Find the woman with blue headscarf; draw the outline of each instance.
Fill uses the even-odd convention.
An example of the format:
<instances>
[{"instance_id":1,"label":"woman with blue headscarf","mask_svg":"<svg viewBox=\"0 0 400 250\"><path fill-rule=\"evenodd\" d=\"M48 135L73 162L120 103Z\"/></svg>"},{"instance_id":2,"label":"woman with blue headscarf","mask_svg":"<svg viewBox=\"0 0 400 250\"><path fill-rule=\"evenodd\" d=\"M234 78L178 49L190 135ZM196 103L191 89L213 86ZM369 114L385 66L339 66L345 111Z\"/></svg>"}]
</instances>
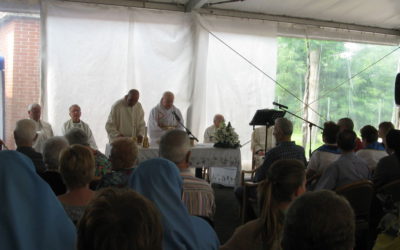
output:
<instances>
[{"instance_id":1,"label":"woman with blue headscarf","mask_svg":"<svg viewBox=\"0 0 400 250\"><path fill-rule=\"evenodd\" d=\"M180 176L179 171L175 164L165 159L160 158L156 158L141 163L134 172L130 180L130 187L152 201L160 211L162 218L164 234L163 241L163 250L211 250L219 248L219 241L214 231L206 221L200 218L190 215L181 200L182 190L182 180Z\"/></svg>"},{"instance_id":2,"label":"woman with blue headscarf","mask_svg":"<svg viewBox=\"0 0 400 250\"><path fill-rule=\"evenodd\" d=\"M76 233L75 228L71 221L67 216L62 206L47 183L37 174L34 166L31 160L21 153L14 151L0 151L0 248L3 250L71 250L75 249Z\"/></svg>"}]
</instances>

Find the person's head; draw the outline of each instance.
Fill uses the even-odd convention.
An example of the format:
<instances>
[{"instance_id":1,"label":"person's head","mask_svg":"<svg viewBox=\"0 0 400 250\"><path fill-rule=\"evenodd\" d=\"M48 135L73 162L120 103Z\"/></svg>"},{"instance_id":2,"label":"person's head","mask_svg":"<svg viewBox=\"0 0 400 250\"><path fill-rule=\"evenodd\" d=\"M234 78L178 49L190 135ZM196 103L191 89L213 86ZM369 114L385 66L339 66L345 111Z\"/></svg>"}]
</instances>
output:
<instances>
[{"instance_id":1,"label":"person's head","mask_svg":"<svg viewBox=\"0 0 400 250\"><path fill-rule=\"evenodd\" d=\"M396 153L400 153L400 130L395 129L391 129L386 136L386 139L387 147L392 150L396 152Z\"/></svg>"},{"instance_id":2,"label":"person's head","mask_svg":"<svg viewBox=\"0 0 400 250\"><path fill-rule=\"evenodd\" d=\"M41 106L39 104L35 103L34 104L30 104L28 107L28 114L30 119L37 121L39 121L41 116Z\"/></svg>"},{"instance_id":3,"label":"person's head","mask_svg":"<svg viewBox=\"0 0 400 250\"><path fill-rule=\"evenodd\" d=\"M344 197L338 195L331 191L323 190L321 191L309 192L296 199L289 208L285 218L282 243L283 250L352 250L355 244L355 221L353 209Z\"/></svg>"},{"instance_id":4,"label":"person's head","mask_svg":"<svg viewBox=\"0 0 400 250\"><path fill-rule=\"evenodd\" d=\"M379 125L378 130L378 136L383 139L385 138L387 134L390 130L394 129L394 125L390 122L386 121L385 122L381 122Z\"/></svg>"},{"instance_id":5,"label":"person's head","mask_svg":"<svg viewBox=\"0 0 400 250\"><path fill-rule=\"evenodd\" d=\"M73 145L61 151L60 162L60 172L64 182L68 189L70 190L87 186L94 178L95 164L94 157L92 153L87 147L80 145Z\"/></svg>"},{"instance_id":6,"label":"person's head","mask_svg":"<svg viewBox=\"0 0 400 250\"><path fill-rule=\"evenodd\" d=\"M162 250L162 241L163 231L160 216L158 211L151 201L134 191L129 189L105 188L100 191L87 207L78 225L78 233L77 250L108 250L112 249L131 250Z\"/></svg>"},{"instance_id":7,"label":"person's head","mask_svg":"<svg viewBox=\"0 0 400 250\"><path fill-rule=\"evenodd\" d=\"M367 125L360 129L360 131L361 137L364 144L365 145L370 144L376 142L377 142L378 138L378 133L377 129L370 125Z\"/></svg>"},{"instance_id":8,"label":"person's head","mask_svg":"<svg viewBox=\"0 0 400 250\"><path fill-rule=\"evenodd\" d=\"M72 129L68 131L65 135L65 137L68 141L70 145L78 144L79 145L89 146L89 140L88 136L82 129L78 128L72 128Z\"/></svg>"},{"instance_id":9,"label":"person's head","mask_svg":"<svg viewBox=\"0 0 400 250\"><path fill-rule=\"evenodd\" d=\"M340 127L340 131L347 130L352 130L353 132L354 128L354 124L352 120L353 119L351 119L347 117L339 119L337 123L339 126Z\"/></svg>"},{"instance_id":10,"label":"person's head","mask_svg":"<svg viewBox=\"0 0 400 250\"><path fill-rule=\"evenodd\" d=\"M292 201L292 200L306 191L305 165L300 161L296 160L278 160L271 165L268 171L266 180L261 183L258 190L260 201L262 205L261 216L260 216L264 223L264 229L267 245L272 249L273 246L279 238L282 229L281 216L283 212Z\"/></svg>"},{"instance_id":11,"label":"person's head","mask_svg":"<svg viewBox=\"0 0 400 250\"><path fill-rule=\"evenodd\" d=\"M274 135L277 142L285 141L289 141L291 140L291 136L293 132L293 125L291 121L285 118L278 118L275 120L275 124L273 134Z\"/></svg>"},{"instance_id":12,"label":"person's head","mask_svg":"<svg viewBox=\"0 0 400 250\"><path fill-rule=\"evenodd\" d=\"M43 148L43 159L46 166L49 170L58 170L59 168L59 163L60 153L69 146L68 142L64 137L60 136L56 136L50 138L45 141Z\"/></svg>"},{"instance_id":13,"label":"person's head","mask_svg":"<svg viewBox=\"0 0 400 250\"><path fill-rule=\"evenodd\" d=\"M23 119L18 121L17 120L16 126L14 130L14 137L16 145L20 147L23 146L32 147L33 144L37 137L36 129L36 125L34 121L29 119Z\"/></svg>"},{"instance_id":14,"label":"person's head","mask_svg":"<svg viewBox=\"0 0 400 250\"><path fill-rule=\"evenodd\" d=\"M81 113L81 109L79 105L75 104L74 104L69 107L69 115L71 118L73 122L78 123L80 120Z\"/></svg>"},{"instance_id":15,"label":"person's head","mask_svg":"<svg viewBox=\"0 0 400 250\"><path fill-rule=\"evenodd\" d=\"M136 144L133 140L126 138L118 138L112 142L112 147L110 156L110 160L112 165L112 169L115 170L119 170L133 167L137 159L138 151Z\"/></svg>"},{"instance_id":16,"label":"person's head","mask_svg":"<svg viewBox=\"0 0 400 250\"><path fill-rule=\"evenodd\" d=\"M354 131L350 130L342 130L342 131L338 133L337 140L338 147L344 152L351 152L355 149L356 145L356 139L357 137Z\"/></svg>"},{"instance_id":17,"label":"person's head","mask_svg":"<svg viewBox=\"0 0 400 250\"><path fill-rule=\"evenodd\" d=\"M330 144L336 144L337 135L339 131L340 127L338 125L331 121L324 123L324 128L322 133L323 139L324 142Z\"/></svg>"},{"instance_id":18,"label":"person's head","mask_svg":"<svg viewBox=\"0 0 400 250\"><path fill-rule=\"evenodd\" d=\"M161 104L165 109L169 109L173 106L174 100L174 94L172 92L168 91L165 91L163 95L161 100Z\"/></svg>"},{"instance_id":19,"label":"person's head","mask_svg":"<svg viewBox=\"0 0 400 250\"><path fill-rule=\"evenodd\" d=\"M225 121L224 116L220 114L216 114L214 117L213 122L215 126L215 127L219 128L220 124Z\"/></svg>"},{"instance_id":20,"label":"person's head","mask_svg":"<svg viewBox=\"0 0 400 250\"><path fill-rule=\"evenodd\" d=\"M125 97L126 103L127 101L128 106L133 106L138 102L139 98L140 95L138 90L134 89L131 89Z\"/></svg>"},{"instance_id":21,"label":"person's head","mask_svg":"<svg viewBox=\"0 0 400 250\"><path fill-rule=\"evenodd\" d=\"M173 162L181 169L184 169L188 167L190 155L190 140L186 132L176 129L175 130L171 130L164 134L161 138L159 148L159 152L160 156Z\"/></svg>"}]
</instances>

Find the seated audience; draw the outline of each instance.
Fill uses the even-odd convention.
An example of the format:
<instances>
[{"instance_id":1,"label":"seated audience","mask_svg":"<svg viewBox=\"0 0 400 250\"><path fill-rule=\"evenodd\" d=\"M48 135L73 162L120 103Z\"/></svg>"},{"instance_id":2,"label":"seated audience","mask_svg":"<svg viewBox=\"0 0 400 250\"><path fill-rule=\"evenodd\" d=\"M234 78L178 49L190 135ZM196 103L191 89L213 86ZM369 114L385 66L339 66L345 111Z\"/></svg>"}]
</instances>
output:
<instances>
[{"instance_id":1,"label":"seated audience","mask_svg":"<svg viewBox=\"0 0 400 250\"><path fill-rule=\"evenodd\" d=\"M62 179L61 175L59 171L59 160L61 152L69 146L65 138L60 136L55 136L45 141L43 148L43 157L45 165L47 170L39 175L49 184L56 196L66 193L66 187Z\"/></svg>"},{"instance_id":2,"label":"seated audience","mask_svg":"<svg viewBox=\"0 0 400 250\"><path fill-rule=\"evenodd\" d=\"M79 144L77 145L82 145L88 147L94 156L95 162L95 176L97 177L101 177L108 173L112 172L112 166L110 162L106 156L98 150L96 149L91 148L89 144L89 140L87 134L82 130L78 128L73 128L67 132L65 136L68 141L70 145Z\"/></svg>"},{"instance_id":3,"label":"seated audience","mask_svg":"<svg viewBox=\"0 0 400 250\"><path fill-rule=\"evenodd\" d=\"M355 131L354 130L354 124L352 120L352 119L346 117L338 120L337 124L339 125L340 129L340 131L347 130ZM357 136L356 139L356 145L354 149L354 151L357 151L363 148L363 145L361 141Z\"/></svg>"},{"instance_id":4,"label":"seated audience","mask_svg":"<svg viewBox=\"0 0 400 250\"><path fill-rule=\"evenodd\" d=\"M75 224L79 221L87 205L92 199L94 195L93 191L89 189L89 184L94 177L94 160L93 156L88 148L80 145L73 145L63 151L60 158L60 172L67 189L67 193L59 196L58 197L68 215Z\"/></svg>"},{"instance_id":5,"label":"seated audience","mask_svg":"<svg viewBox=\"0 0 400 250\"><path fill-rule=\"evenodd\" d=\"M81 115L81 109L79 105L75 104L74 104L69 107L69 116L72 118L63 124L62 132L64 136L70 129L74 128L78 128L82 130L87 134L90 147L97 150L97 146L92 132L88 124L84 122L80 119Z\"/></svg>"},{"instance_id":6,"label":"seated audience","mask_svg":"<svg viewBox=\"0 0 400 250\"><path fill-rule=\"evenodd\" d=\"M182 179L175 164L165 159L159 158L149 160L145 161L140 164L133 173L130 182L130 187L153 202L161 213L163 228L163 250L170 250L184 249L193 250L214 250L219 248L219 241L217 235L208 223L204 220L198 217L189 215L187 210L181 199L182 191Z\"/></svg>"},{"instance_id":7,"label":"seated audience","mask_svg":"<svg viewBox=\"0 0 400 250\"><path fill-rule=\"evenodd\" d=\"M282 244L283 250L350 250L354 248L355 244L355 221L353 209L345 198L327 190L310 192L303 195L294 201L286 213L282 239Z\"/></svg>"},{"instance_id":8,"label":"seated audience","mask_svg":"<svg viewBox=\"0 0 400 250\"><path fill-rule=\"evenodd\" d=\"M383 145L387 148L386 140L386 136L390 130L394 129L394 125L390 122L386 122L381 122L378 127L378 135L382 140ZM390 155L390 152L386 152L389 153Z\"/></svg>"},{"instance_id":9,"label":"seated audience","mask_svg":"<svg viewBox=\"0 0 400 250\"><path fill-rule=\"evenodd\" d=\"M267 179L260 184L258 193L260 194L261 214L259 218L237 228L231 238L219 249L224 250L245 250L250 249L254 250L275 249L280 249L280 237L283 227L284 215L286 210L294 199L305 192L306 188L305 168L302 162L295 160L279 160L274 162L268 171Z\"/></svg>"},{"instance_id":10,"label":"seated audience","mask_svg":"<svg viewBox=\"0 0 400 250\"><path fill-rule=\"evenodd\" d=\"M324 144L317 149L313 152L307 167L306 175L308 180L314 178L319 178L329 165L338 159L340 155L340 151L337 145L336 141L337 135L339 131L339 126L332 122L324 122L324 128L322 133L322 137Z\"/></svg>"},{"instance_id":11,"label":"seated audience","mask_svg":"<svg viewBox=\"0 0 400 250\"><path fill-rule=\"evenodd\" d=\"M265 126L263 127L259 127L254 129L251 136L251 149L253 154L254 166L254 167L258 167L262 164L264 159L265 151L266 150L268 151L276 145L276 141L273 135L274 127L268 127L267 146L265 150L266 128Z\"/></svg>"},{"instance_id":12,"label":"seated audience","mask_svg":"<svg viewBox=\"0 0 400 250\"><path fill-rule=\"evenodd\" d=\"M322 175L316 186L315 190L325 189L329 189L333 190L341 186L345 185L361 180L370 178L370 172L368 166L366 162L355 155L354 150L356 146L356 135L354 131L348 130L344 130L339 132L337 140L338 146L342 152L339 158L330 165L325 171Z\"/></svg>"},{"instance_id":13,"label":"seated audience","mask_svg":"<svg viewBox=\"0 0 400 250\"><path fill-rule=\"evenodd\" d=\"M388 156L382 158L378 163L373 176L373 181L375 189L377 189L382 186L396 180L400 179L400 130L393 129L389 131L386 137L386 140L388 148L395 153Z\"/></svg>"},{"instance_id":14,"label":"seated audience","mask_svg":"<svg viewBox=\"0 0 400 250\"><path fill-rule=\"evenodd\" d=\"M16 145L17 146L16 151L17 151L25 155L31 159L36 169L36 173L41 173L45 171L45 166L43 162L43 157L41 153L35 151L33 145L37 137L36 129L36 125L34 121L29 119L24 119L17 121L16 126L14 132L14 137Z\"/></svg>"},{"instance_id":15,"label":"seated audience","mask_svg":"<svg viewBox=\"0 0 400 250\"><path fill-rule=\"evenodd\" d=\"M183 130L173 130L169 131L161 137L159 151L160 156L175 163L180 170L180 174L183 180L183 185L182 200L188 209L189 213L192 215L200 216L212 220L215 212L215 202L214 193L209 183L202 179L194 177L190 172L189 167L189 161L191 153L190 141L188 135Z\"/></svg>"},{"instance_id":16,"label":"seated audience","mask_svg":"<svg viewBox=\"0 0 400 250\"><path fill-rule=\"evenodd\" d=\"M131 190L127 189L105 188L99 192L93 200L89 204L78 226L78 237L77 250L162 250L162 227L159 213L153 203L139 194Z\"/></svg>"},{"instance_id":17,"label":"seated audience","mask_svg":"<svg viewBox=\"0 0 400 250\"><path fill-rule=\"evenodd\" d=\"M98 186L98 189L106 187L120 187L118 188L128 187L130 177L134 169L134 166L136 162L138 153L138 149L135 142L131 139L125 138L117 138L111 143L112 147L110 155L110 159L112 166L112 172L107 174L102 177Z\"/></svg>"},{"instance_id":18,"label":"seated audience","mask_svg":"<svg viewBox=\"0 0 400 250\"><path fill-rule=\"evenodd\" d=\"M0 211L0 248L3 250L43 250L47 249L68 250L74 250L76 245L76 232L74 227L49 186L36 174L34 165L30 159L18 151L0 151L0 202L1 206Z\"/></svg>"},{"instance_id":19,"label":"seated audience","mask_svg":"<svg viewBox=\"0 0 400 250\"><path fill-rule=\"evenodd\" d=\"M220 114L216 114L214 117L213 121L213 125L212 125L205 130L204 134L204 138L203 142L206 143L216 143L215 137L215 133L216 131L219 127L221 123L225 121L224 116Z\"/></svg>"},{"instance_id":20,"label":"seated audience","mask_svg":"<svg viewBox=\"0 0 400 250\"><path fill-rule=\"evenodd\" d=\"M363 145L363 149L357 151L356 155L367 162L369 168L371 172L374 171L378 162L382 157L387 156L387 154L383 145L384 144L378 143L378 132L374 127L370 125L365 125L360 131Z\"/></svg>"}]
</instances>

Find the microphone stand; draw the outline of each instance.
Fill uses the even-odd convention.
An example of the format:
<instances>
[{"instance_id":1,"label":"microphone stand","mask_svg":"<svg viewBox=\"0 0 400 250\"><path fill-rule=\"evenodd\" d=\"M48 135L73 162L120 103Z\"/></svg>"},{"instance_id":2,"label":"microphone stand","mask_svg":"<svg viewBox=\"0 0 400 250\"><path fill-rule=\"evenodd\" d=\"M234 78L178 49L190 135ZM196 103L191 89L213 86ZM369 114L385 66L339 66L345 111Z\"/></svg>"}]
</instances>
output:
<instances>
[{"instance_id":1,"label":"microphone stand","mask_svg":"<svg viewBox=\"0 0 400 250\"><path fill-rule=\"evenodd\" d=\"M278 105L278 107L279 109L284 111L299 119L300 119L305 122L308 123L309 129L309 146L310 144L309 151L309 155L311 158L312 150L312 128L313 126L318 128L322 130L323 130L323 128L310 121L307 120L289 111L283 108L282 105Z\"/></svg>"},{"instance_id":2,"label":"microphone stand","mask_svg":"<svg viewBox=\"0 0 400 250\"><path fill-rule=\"evenodd\" d=\"M193 139L197 141L198 143L199 141L193 134L181 121L181 120L177 114L176 115L174 111L173 113L175 117L176 119L176 120L185 130L188 135L189 135L190 139Z\"/></svg>"}]
</instances>

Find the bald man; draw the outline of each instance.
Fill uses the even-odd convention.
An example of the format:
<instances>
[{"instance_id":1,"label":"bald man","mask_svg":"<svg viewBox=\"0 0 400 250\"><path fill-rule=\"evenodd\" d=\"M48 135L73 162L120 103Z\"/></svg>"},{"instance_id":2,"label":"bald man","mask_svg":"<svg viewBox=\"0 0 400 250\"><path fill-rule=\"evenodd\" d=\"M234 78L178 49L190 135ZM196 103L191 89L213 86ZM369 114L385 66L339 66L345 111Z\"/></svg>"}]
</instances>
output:
<instances>
[{"instance_id":1,"label":"bald man","mask_svg":"<svg viewBox=\"0 0 400 250\"><path fill-rule=\"evenodd\" d=\"M169 130L176 129L185 129L179 123L185 124L181 114L180 110L173 105L174 101L174 94L169 91L163 93L163 95L159 104L151 110L148 123L149 128L150 144L154 146L158 145L163 134Z\"/></svg>"},{"instance_id":2,"label":"bald man","mask_svg":"<svg viewBox=\"0 0 400 250\"><path fill-rule=\"evenodd\" d=\"M124 97L116 102L112 107L105 127L107 132L110 143L117 138L122 137L136 137L139 143L141 142L145 133L145 129L144 112L140 102L138 101L140 96L139 91L135 89L131 89Z\"/></svg>"},{"instance_id":3,"label":"bald man","mask_svg":"<svg viewBox=\"0 0 400 250\"><path fill-rule=\"evenodd\" d=\"M34 148L36 152L42 153L42 148L44 144L45 141L50 138L53 137L53 132L52 128L50 124L40 119L41 117L41 107L39 104L35 103L30 105L29 104L28 111L29 118L35 122L36 128L37 138L34 143L32 147Z\"/></svg>"},{"instance_id":4,"label":"bald man","mask_svg":"<svg viewBox=\"0 0 400 250\"><path fill-rule=\"evenodd\" d=\"M215 137L215 133L218 128L219 128L221 123L225 121L224 116L220 114L216 114L214 117L213 121L213 125L212 125L205 130L204 137L204 143L214 143L216 142Z\"/></svg>"},{"instance_id":5,"label":"bald man","mask_svg":"<svg viewBox=\"0 0 400 250\"><path fill-rule=\"evenodd\" d=\"M71 118L70 120L66 121L63 125L62 131L63 135L64 135L73 128L78 128L82 130L87 134L89 141L89 143L92 148L97 149L97 146L92 132L88 124L84 122L80 119L81 115L81 109L79 105L75 104L74 104L70 106L69 111L69 115Z\"/></svg>"}]
</instances>

